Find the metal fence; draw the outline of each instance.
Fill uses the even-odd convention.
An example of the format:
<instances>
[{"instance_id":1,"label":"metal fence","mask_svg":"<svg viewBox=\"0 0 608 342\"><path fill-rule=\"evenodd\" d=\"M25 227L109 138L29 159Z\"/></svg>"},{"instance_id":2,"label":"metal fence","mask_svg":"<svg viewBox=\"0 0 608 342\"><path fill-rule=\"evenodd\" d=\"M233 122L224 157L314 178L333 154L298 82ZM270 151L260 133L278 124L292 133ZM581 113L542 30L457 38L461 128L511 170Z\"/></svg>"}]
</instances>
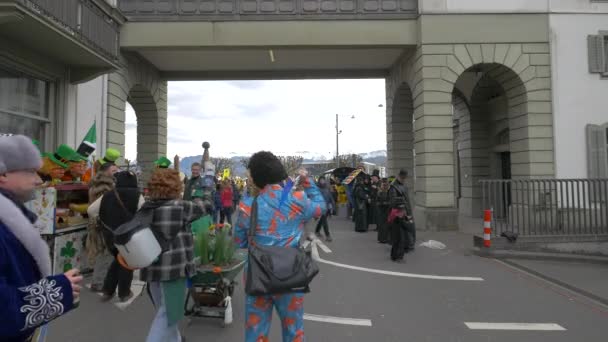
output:
<instances>
[{"instance_id":1,"label":"metal fence","mask_svg":"<svg viewBox=\"0 0 608 342\"><path fill-rule=\"evenodd\" d=\"M119 25L108 15L101 10L90 0L18 0L32 10L45 16L69 33L100 52L104 55L114 60L118 58L119 46Z\"/></svg>"},{"instance_id":2,"label":"metal fence","mask_svg":"<svg viewBox=\"0 0 608 342\"><path fill-rule=\"evenodd\" d=\"M491 209L493 213L492 231L494 235L499 235L505 231L512 231L522 235L569 235L608 234L608 179L528 179L524 180L481 180L482 209Z\"/></svg>"}]
</instances>

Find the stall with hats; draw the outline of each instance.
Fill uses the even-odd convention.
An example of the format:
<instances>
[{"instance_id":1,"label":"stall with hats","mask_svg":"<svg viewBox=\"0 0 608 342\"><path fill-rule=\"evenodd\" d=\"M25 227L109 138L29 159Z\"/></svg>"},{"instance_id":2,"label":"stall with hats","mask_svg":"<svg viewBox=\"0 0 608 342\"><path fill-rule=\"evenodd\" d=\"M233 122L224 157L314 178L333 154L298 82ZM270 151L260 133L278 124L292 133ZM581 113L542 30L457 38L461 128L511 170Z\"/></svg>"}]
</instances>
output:
<instances>
[{"instance_id":1,"label":"stall with hats","mask_svg":"<svg viewBox=\"0 0 608 342\"><path fill-rule=\"evenodd\" d=\"M84 270L88 269L84 247L88 223L88 217L86 212L88 207L88 185L82 181L88 160L87 156L77 152L66 144L62 144L55 151L41 154L43 162L42 168L38 171L44 182L43 186L36 190L34 198L25 205L39 217L36 226L50 247L54 273L61 273L74 267Z\"/></svg>"}]
</instances>

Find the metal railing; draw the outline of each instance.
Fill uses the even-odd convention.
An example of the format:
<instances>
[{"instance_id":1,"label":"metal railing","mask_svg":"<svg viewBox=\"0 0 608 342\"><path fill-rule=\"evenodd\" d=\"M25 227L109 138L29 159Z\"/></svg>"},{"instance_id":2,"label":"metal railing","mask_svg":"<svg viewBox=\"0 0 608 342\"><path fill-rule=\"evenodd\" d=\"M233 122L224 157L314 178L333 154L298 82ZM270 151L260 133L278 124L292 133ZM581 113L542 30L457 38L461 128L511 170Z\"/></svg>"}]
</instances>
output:
<instances>
[{"instance_id":1,"label":"metal railing","mask_svg":"<svg viewBox=\"0 0 608 342\"><path fill-rule=\"evenodd\" d=\"M110 16L105 13L91 0L17 0L25 6L37 13L46 17L70 34L107 57L117 60L119 51L119 25Z\"/></svg>"},{"instance_id":2,"label":"metal railing","mask_svg":"<svg viewBox=\"0 0 608 342\"><path fill-rule=\"evenodd\" d=\"M482 195L482 209L491 209L493 213L492 231L494 235L499 235L505 231L512 231L524 236L535 235L571 235L608 234L608 179L528 179L524 180L480 180Z\"/></svg>"},{"instance_id":3,"label":"metal railing","mask_svg":"<svg viewBox=\"0 0 608 342\"><path fill-rule=\"evenodd\" d=\"M187 21L206 20L273 20L288 19L292 20L321 19L359 19L410 18L418 15L418 0L120 0L119 5L120 10L131 20L154 21L166 20L175 21L183 20Z\"/></svg>"}]
</instances>

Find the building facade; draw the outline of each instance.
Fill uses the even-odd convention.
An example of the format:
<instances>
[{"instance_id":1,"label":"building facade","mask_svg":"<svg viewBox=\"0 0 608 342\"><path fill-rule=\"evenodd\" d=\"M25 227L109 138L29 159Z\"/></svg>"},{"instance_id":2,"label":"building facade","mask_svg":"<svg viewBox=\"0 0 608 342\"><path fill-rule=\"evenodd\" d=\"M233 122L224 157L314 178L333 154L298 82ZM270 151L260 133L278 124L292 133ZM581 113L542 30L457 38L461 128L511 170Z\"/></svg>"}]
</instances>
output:
<instances>
[{"instance_id":1,"label":"building facade","mask_svg":"<svg viewBox=\"0 0 608 342\"><path fill-rule=\"evenodd\" d=\"M145 167L167 150L167 80L191 80L373 77L386 79L388 177L402 168L410 170L410 187L414 195L418 227L430 229L458 229L458 216L479 217L482 211L480 179L576 178L608 178L608 2L597 0L521 0L499 1L475 0L251 0L159 0L83 1L0 0L0 116L2 131L24 133L43 140L46 147L65 142L75 146L93 120L98 122L98 145L124 150L125 106L128 101L136 111L138 126L138 163ZM69 15L72 5L82 9Z\"/></svg>"}]
</instances>

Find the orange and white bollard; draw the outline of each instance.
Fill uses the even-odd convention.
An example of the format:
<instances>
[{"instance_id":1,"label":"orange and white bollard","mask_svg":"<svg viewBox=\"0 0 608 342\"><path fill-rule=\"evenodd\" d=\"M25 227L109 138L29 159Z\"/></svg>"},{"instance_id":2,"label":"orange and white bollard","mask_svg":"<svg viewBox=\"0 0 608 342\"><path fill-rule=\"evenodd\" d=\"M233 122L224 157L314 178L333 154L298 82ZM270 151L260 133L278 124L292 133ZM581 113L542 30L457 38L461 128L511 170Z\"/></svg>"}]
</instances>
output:
<instances>
[{"instance_id":1,"label":"orange and white bollard","mask_svg":"<svg viewBox=\"0 0 608 342\"><path fill-rule=\"evenodd\" d=\"M484 247L488 248L491 247L491 229L492 211L490 210L484 210L484 231L483 235L484 243Z\"/></svg>"}]
</instances>

